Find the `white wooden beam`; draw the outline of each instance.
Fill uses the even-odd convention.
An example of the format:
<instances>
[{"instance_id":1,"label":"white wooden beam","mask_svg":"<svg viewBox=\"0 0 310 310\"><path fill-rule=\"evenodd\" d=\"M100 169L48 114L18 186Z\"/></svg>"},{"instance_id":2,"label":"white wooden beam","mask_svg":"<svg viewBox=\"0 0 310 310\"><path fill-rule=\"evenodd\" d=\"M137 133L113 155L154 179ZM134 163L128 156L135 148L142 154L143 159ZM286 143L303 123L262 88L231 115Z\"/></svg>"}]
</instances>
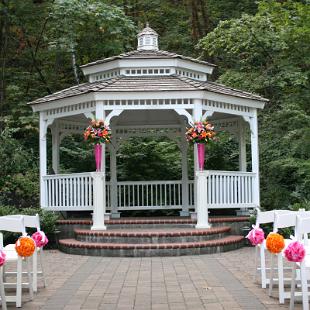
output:
<instances>
[{"instance_id":1,"label":"white wooden beam","mask_svg":"<svg viewBox=\"0 0 310 310\"><path fill-rule=\"evenodd\" d=\"M47 137L46 137L48 125L47 127L47 121L43 118L45 118L44 112L40 112L39 129L39 149L40 171L40 203L41 207L45 207L46 205L46 190L44 184L43 178L47 173Z\"/></svg>"}]
</instances>

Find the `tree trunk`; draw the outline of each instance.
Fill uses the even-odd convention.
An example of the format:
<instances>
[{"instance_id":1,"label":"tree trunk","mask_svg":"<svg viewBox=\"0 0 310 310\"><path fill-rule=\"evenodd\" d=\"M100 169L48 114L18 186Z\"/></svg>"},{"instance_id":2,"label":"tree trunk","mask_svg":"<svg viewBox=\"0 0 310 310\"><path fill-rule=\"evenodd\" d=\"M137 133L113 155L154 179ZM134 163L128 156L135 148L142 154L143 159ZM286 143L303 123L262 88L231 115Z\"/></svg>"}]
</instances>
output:
<instances>
[{"instance_id":1,"label":"tree trunk","mask_svg":"<svg viewBox=\"0 0 310 310\"><path fill-rule=\"evenodd\" d=\"M71 46L71 58L73 71L76 82L78 84L80 83L78 73L77 67L76 58L75 50L73 44Z\"/></svg>"},{"instance_id":2,"label":"tree trunk","mask_svg":"<svg viewBox=\"0 0 310 310\"><path fill-rule=\"evenodd\" d=\"M5 81L6 59L7 55L8 39L8 25L7 2L6 0L2 0L2 3L3 9L1 13L0 26L0 32L1 30L0 37L0 48L1 46L0 55L0 59L1 63L0 74L0 132L2 132L3 128L4 105L5 103Z\"/></svg>"}]
</instances>

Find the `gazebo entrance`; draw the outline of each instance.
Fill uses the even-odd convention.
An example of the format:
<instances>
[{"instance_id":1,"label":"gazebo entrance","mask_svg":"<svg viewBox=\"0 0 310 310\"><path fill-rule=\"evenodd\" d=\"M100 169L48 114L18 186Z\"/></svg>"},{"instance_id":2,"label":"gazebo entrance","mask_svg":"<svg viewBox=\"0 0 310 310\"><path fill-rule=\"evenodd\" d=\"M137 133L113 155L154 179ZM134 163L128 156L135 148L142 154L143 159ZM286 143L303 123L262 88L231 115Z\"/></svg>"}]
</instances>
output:
<instances>
[{"instance_id":1,"label":"gazebo entrance","mask_svg":"<svg viewBox=\"0 0 310 310\"><path fill-rule=\"evenodd\" d=\"M93 229L106 229L104 222L104 213L110 209L112 217L118 217L120 210L180 209L182 215L188 215L191 208L197 211L197 228L209 228L208 215L208 208L250 208L259 207L259 174L257 109L262 109L267 100L259 96L234 89L208 81L208 76L212 73L214 65L203 61L159 50L156 32L147 26L138 36L138 50L117 56L101 60L82 66L83 71L90 81L42 98L30 103L34 111L40 113L40 155L41 207L50 210L68 211L93 210ZM135 136L149 136L151 135L164 135L178 143L182 156L182 179L175 181L121 182L117 180L116 152L122 140ZM65 135L73 133L82 134L91 117L103 119L110 124L113 135L112 144L109 148L110 158L111 180L106 180L104 163L101 172L66 174L59 173L59 148L61 140ZM198 171L197 162L197 151L194 147L195 171L195 180L188 180L187 156L188 146L184 135L186 126L207 117L214 124L217 130L225 130L236 136L239 142L239 171ZM47 175L47 149L46 134L49 127L52 133L53 170L57 174ZM246 171L246 135L250 131L251 151L251 172Z\"/></svg>"}]
</instances>

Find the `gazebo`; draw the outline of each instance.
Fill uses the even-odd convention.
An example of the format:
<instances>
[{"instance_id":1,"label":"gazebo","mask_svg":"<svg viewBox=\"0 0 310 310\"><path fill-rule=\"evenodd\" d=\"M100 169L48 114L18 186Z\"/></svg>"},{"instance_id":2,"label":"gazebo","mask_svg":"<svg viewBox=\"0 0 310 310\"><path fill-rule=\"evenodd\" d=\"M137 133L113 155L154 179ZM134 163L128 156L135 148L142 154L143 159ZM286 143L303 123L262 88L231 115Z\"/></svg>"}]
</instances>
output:
<instances>
[{"instance_id":1,"label":"gazebo","mask_svg":"<svg viewBox=\"0 0 310 310\"><path fill-rule=\"evenodd\" d=\"M68 88L28 103L40 116L40 204L43 209L58 211L72 211L93 210L93 230L105 230L104 215L109 209L112 217L118 217L121 210L179 209L181 217L189 215L189 209L194 209L197 213L197 228L208 228L208 209L229 208L252 208L260 206L257 109L262 109L268 100L257 95L228 87L208 80L215 66L207 62L158 49L158 34L148 26L138 34L138 45L137 50L100 60L81 66L84 75L88 77L88 82ZM182 157L182 179L175 181L164 181L118 182L117 177L117 169L116 154L121 143L129 137L166 136L178 144ZM239 171L199 171L197 165L197 151L194 147L195 169L195 180L188 180L188 145L184 134L186 126L207 117L218 128L222 128L236 136L239 142ZM109 147L111 176L109 182L106 181L104 158L101 172L86 172L67 174L59 174L59 150L62 139L69 134L77 133L81 135L92 117L105 120L111 126L113 143ZM55 174L47 175L47 132L49 127L52 135L52 166ZM246 158L246 136L250 131L252 171L247 171Z\"/></svg>"}]
</instances>

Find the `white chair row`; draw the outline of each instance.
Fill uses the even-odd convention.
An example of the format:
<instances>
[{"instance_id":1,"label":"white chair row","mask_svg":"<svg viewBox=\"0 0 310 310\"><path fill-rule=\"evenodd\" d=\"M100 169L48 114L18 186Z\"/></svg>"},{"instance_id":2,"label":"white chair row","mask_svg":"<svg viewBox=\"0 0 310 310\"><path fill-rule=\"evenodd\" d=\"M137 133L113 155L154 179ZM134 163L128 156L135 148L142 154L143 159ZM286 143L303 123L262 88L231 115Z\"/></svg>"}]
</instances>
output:
<instances>
[{"instance_id":1,"label":"white chair row","mask_svg":"<svg viewBox=\"0 0 310 310\"><path fill-rule=\"evenodd\" d=\"M286 298L287 299L291 298L291 304L293 303L295 295L295 289L294 293L285 291L284 283L288 280L291 282L303 278L304 286L307 281L302 273L297 273L297 279L296 276L296 264L294 264L294 269L293 270L294 276L288 279L284 279L284 270L287 269L283 267L283 253L275 254L271 254L271 263L269 269L266 265L266 244L264 243L256 247L255 256L255 272L254 279L259 269L260 273L262 288L266 288L269 283L269 295L271 296L273 289L273 285L275 281L278 282L279 294L279 302L284 303ZM260 224L273 223L273 232L277 233L279 229L291 227L295 227L295 238L298 238L298 234L301 234L300 240L302 240L305 245L306 249L308 249L308 242L307 233L310 232L310 223L302 232L298 231L298 221L305 221L310 218L310 213L303 210L297 211L281 210L277 210L262 212L258 210L256 224L258 227ZM308 295L303 292L302 294L304 303L303 304L303 309L309 309L308 302L304 301L306 297L308 301ZM260 267L257 267L257 251L259 248ZM292 240L287 238L285 241L286 247ZM276 280L273 273L277 270L278 277ZM276 255L277 261L277 266L274 266L275 262L274 259ZM291 284L292 289L295 288L295 282ZM309 256L306 256L305 262L308 262ZM267 270L271 274L267 277Z\"/></svg>"},{"instance_id":2,"label":"white chair row","mask_svg":"<svg viewBox=\"0 0 310 310\"><path fill-rule=\"evenodd\" d=\"M0 246L6 256L6 264L2 267L0 289L2 301L2 308L6 310L6 305L4 301L16 303L16 307L21 307L22 301L22 288L24 287L28 288L30 299L33 299L33 291L37 291L37 277L38 273L37 262L37 255L38 253L42 254L42 249L37 248L31 258L23 258L19 256L15 250L15 244L10 244L4 247L3 246L3 236L0 232ZM39 216L10 215L12 216L4 216L0 217L0 231L5 231L19 233L23 236L27 236L26 227L34 228L40 230ZM4 288L16 288L16 294L13 296L5 296L4 292ZM16 263L16 271L12 272L6 271L6 265L11 263ZM16 276L16 282L11 282L13 283L6 282L7 277L12 275ZM45 286L45 281L43 272L42 255L40 255L40 260L44 282ZM23 283L23 276L25 273L28 277L28 282ZM23 273L23 262L25 262L27 266L27 271ZM31 264L31 259L32 261L32 267Z\"/></svg>"}]
</instances>

